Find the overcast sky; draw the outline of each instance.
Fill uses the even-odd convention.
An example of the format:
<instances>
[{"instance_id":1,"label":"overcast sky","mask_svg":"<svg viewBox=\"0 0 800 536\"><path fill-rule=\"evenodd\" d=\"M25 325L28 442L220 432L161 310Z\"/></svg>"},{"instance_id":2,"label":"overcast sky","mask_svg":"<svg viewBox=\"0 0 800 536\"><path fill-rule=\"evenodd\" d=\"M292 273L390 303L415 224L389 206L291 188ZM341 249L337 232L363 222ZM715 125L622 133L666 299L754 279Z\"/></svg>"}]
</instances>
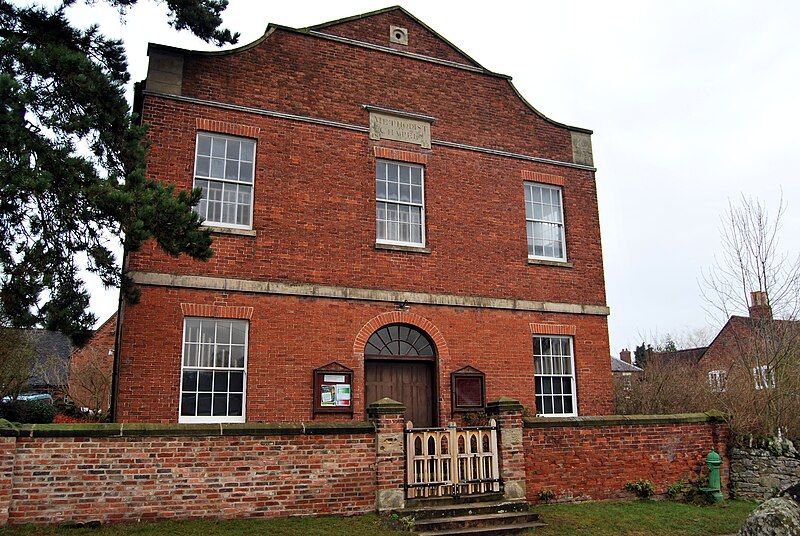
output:
<instances>
[{"instance_id":1,"label":"overcast sky","mask_svg":"<svg viewBox=\"0 0 800 536\"><path fill-rule=\"evenodd\" d=\"M698 282L702 269L711 266L718 247L719 219L729 201L743 194L757 196L775 206L782 190L789 207L784 222L784 247L800 251L800 179L797 169L800 110L800 42L796 26L800 18L800 2L662 1L456 2L409 0L402 5L489 69L513 76L516 87L538 109L557 121L592 129L602 233L612 353L639 342L643 333L681 333L696 328L719 326L704 310ZM69 14L77 25L98 22L105 34L124 39L134 81L146 77L146 46L149 41L195 49L213 49L187 32L176 32L167 26L165 9L147 0L141 0L122 25L116 12L102 4L72 7ZM300 27L385 7L389 2L361 1L313 1L272 2L233 0L224 15L226 27L241 33L241 45L262 36L268 22ZM92 308L102 321L116 308L116 293L92 283Z\"/></svg>"}]
</instances>

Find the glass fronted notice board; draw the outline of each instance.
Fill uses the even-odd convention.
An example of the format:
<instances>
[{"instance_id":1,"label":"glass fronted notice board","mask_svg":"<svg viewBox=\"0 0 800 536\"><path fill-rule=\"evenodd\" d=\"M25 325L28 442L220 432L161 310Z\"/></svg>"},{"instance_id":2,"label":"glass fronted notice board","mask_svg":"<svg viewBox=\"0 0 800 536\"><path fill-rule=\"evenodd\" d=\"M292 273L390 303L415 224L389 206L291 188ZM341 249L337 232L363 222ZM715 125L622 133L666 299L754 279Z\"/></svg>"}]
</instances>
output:
<instances>
[{"instance_id":1,"label":"glass fronted notice board","mask_svg":"<svg viewBox=\"0 0 800 536\"><path fill-rule=\"evenodd\" d=\"M353 371L336 362L314 370L313 387L314 404L313 402L314 413L353 413L352 400L352 385Z\"/></svg>"}]
</instances>

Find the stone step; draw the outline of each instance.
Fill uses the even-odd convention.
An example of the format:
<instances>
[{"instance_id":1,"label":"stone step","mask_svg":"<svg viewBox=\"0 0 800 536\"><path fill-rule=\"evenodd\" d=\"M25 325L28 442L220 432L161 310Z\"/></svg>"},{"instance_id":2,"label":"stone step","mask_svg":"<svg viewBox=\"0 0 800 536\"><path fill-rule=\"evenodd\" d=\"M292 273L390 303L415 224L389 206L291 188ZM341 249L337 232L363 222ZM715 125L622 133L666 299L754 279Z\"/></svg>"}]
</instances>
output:
<instances>
[{"instance_id":1,"label":"stone step","mask_svg":"<svg viewBox=\"0 0 800 536\"><path fill-rule=\"evenodd\" d=\"M538 521L539 517L538 513L526 512L505 512L485 514L477 514L449 517L429 519L416 521L415 526L415 530L425 532L440 532L455 529L477 528L484 527L488 528L495 527L501 528L510 525L516 525Z\"/></svg>"},{"instance_id":2,"label":"stone step","mask_svg":"<svg viewBox=\"0 0 800 536\"><path fill-rule=\"evenodd\" d=\"M504 499L504 493L500 491L480 494L455 496L435 497L409 499L405 500L407 508L415 508L421 506L444 505L449 505L470 503L483 502L494 502Z\"/></svg>"},{"instance_id":3,"label":"stone step","mask_svg":"<svg viewBox=\"0 0 800 536\"><path fill-rule=\"evenodd\" d=\"M492 536L516 534L525 531L546 526L546 524L538 522L527 522L522 523L484 527L464 528L441 530L437 530L422 532L415 532L419 536L454 536L461 535L468 536L473 535L488 536Z\"/></svg>"},{"instance_id":4,"label":"stone step","mask_svg":"<svg viewBox=\"0 0 800 536\"><path fill-rule=\"evenodd\" d=\"M408 508L396 511L399 516L411 516L418 520L446 517L452 517L476 514L486 514L506 512L526 512L529 508L528 503L523 500L502 501L498 501L444 505L421 506L416 508Z\"/></svg>"}]
</instances>

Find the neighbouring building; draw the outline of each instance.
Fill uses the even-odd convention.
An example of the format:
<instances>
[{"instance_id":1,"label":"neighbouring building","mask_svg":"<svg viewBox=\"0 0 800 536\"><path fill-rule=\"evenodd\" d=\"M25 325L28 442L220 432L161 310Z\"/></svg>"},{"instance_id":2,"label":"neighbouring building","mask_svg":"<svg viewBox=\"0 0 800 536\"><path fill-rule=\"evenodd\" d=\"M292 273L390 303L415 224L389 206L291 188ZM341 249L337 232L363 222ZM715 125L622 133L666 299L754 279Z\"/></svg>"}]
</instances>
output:
<instances>
[{"instance_id":1,"label":"neighbouring building","mask_svg":"<svg viewBox=\"0 0 800 536\"><path fill-rule=\"evenodd\" d=\"M751 299L748 316L731 316L708 346L665 352L651 352L647 359L648 366L652 363L668 367L679 367L697 372L713 391L724 392L727 388L729 377L733 374L744 380L746 385L755 390L775 388L777 360L785 362L797 359L797 351L793 348L800 348L800 321L774 319L767 292L761 291L751 292Z\"/></svg>"},{"instance_id":2,"label":"neighbouring building","mask_svg":"<svg viewBox=\"0 0 800 536\"><path fill-rule=\"evenodd\" d=\"M751 303L748 316L732 316L701 355L697 364L706 375L710 386L714 391L726 391L731 377L743 378L748 387L756 390L773 389L777 385L776 369L782 366L796 366L800 357L800 322L794 320L774 319L767 292L757 291L751 293Z\"/></svg>"},{"instance_id":3,"label":"neighbouring building","mask_svg":"<svg viewBox=\"0 0 800 536\"><path fill-rule=\"evenodd\" d=\"M72 349L70 338L60 332L34 328L29 329L5 328L22 334L28 341L30 354L25 360L28 367L26 384L22 389L21 394L40 393L46 393L58 398L64 395L67 387L70 356Z\"/></svg>"},{"instance_id":4,"label":"neighbouring building","mask_svg":"<svg viewBox=\"0 0 800 536\"><path fill-rule=\"evenodd\" d=\"M93 411L105 412L109 409L114 356L117 315L115 312L96 329L87 342L73 351L70 360L68 393L71 399L78 407Z\"/></svg>"},{"instance_id":5,"label":"neighbouring building","mask_svg":"<svg viewBox=\"0 0 800 536\"><path fill-rule=\"evenodd\" d=\"M632 355L630 350L626 348L620 351L620 357L618 358L611 356L611 370L614 381L615 389L631 390L632 385L632 379L643 373L643 369L637 366L632 364Z\"/></svg>"},{"instance_id":6,"label":"neighbouring building","mask_svg":"<svg viewBox=\"0 0 800 536\"><path fill-rule=\"evenodd\" d=\"M504 396L518 399L532 413L550 416L603 415L613 411L606 300L590 130L561 124L542 115L516 91L508 76L490 71L403 9L396 7L300 29L270 24L262 38L231 51L201 52L150 44L148 78L139 86L135 105L150 135L147 177L204 193L197 209L213 233L214 256L207 262L171 257L151 243L127 257L126 265L142 296L137 304L123 304L116 384L116 421L213 422L363 420L368 403L387 397L403 402L415 427L445 424L465 412L482 411L487 400Z\"/></svg>"}]
</instances>

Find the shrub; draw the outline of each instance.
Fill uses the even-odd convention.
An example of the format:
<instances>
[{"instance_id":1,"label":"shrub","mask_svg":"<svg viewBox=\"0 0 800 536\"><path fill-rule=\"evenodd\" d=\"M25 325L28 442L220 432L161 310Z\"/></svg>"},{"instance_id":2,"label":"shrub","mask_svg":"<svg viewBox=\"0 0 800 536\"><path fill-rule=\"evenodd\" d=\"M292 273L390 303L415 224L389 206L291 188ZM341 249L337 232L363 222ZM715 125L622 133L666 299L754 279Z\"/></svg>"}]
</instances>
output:
<instances>
[{"instance_id":1,"label":"shrub","mask_svg":"<svg viewBox=\"0 0 800 536\"><path fill-rule=\"evenodd\" d=\"M27 424L47 424L52 423L57 412L52 403L46 401L36 400L32 401L14 400L16 401L7 402L0 404L0 417L12 422Z\"/></svg>"},{"instance_id":2,"label":"shrub","mask_svg":"<svg viewBox=\"0 0 800 536\"><path fill-rule=\"evenodd\" d=\"M550 502L555 499L556 495L554 491L549 489L543 489L538 492L538 497L540 501L546 504Z\"/></svg>"},{"instance_id":3,"label":"shrub","mask_svg":"<svg viewBox=\"0 0 800 536\"><path fill-rule=\"evenodd\" d=\"M634 493L638 497L644 499L652 497L655 493L655 489L653 483L649 480L640 479L635 482L629 482L625 484L625 490Z\"/></svg>"}]
</instances>

